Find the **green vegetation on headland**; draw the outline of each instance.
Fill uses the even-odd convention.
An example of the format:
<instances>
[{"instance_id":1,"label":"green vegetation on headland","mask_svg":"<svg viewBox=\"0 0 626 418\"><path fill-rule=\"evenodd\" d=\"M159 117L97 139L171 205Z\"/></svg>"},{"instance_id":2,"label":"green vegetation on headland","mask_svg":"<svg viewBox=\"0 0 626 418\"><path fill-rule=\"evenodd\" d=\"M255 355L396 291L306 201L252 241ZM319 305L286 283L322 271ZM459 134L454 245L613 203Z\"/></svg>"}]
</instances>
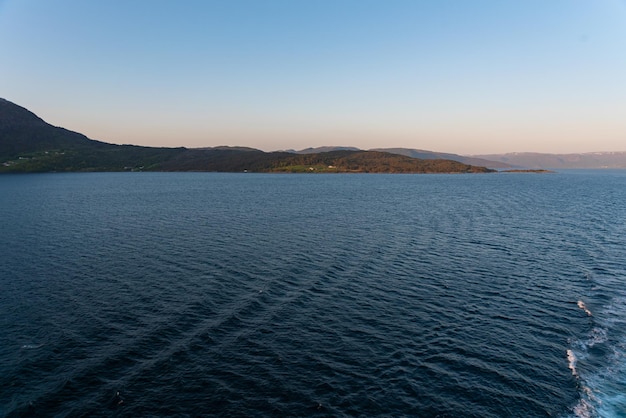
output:
<instances>
[{"instance_id":1,"label":"green vegetation on headland","mask_svg":"<svg viewBox=\"0 0 626 418\"><path fill-rule=\"evenodd\" d=\"M218 148L202 150L192 149L162 163L158 170L165 171L206 171L239 172L290 173L357 173L361 172L380 173L433 173L490 172L493 171L483 167L477 167L447 160L421 160L383 152L342 150L310 154L294 154L286 152L274 152L268 153L257 150L247 151L240 151L222 147Z\"/></svg>"},{"instance_id":2,"label":"green vegetation on headland","mask_svg":"<svg viewBox=\"0 0 626 418\"><path fill-rule=\"evenodd\" d=\"M201 149L143 147L130 145L116 145L92 140L81 134L47 124L31 112L4 99L0 99L0 173L119 171L172 171L295 173L483 173L496 171L486 168L444 159L421 159L380 151L342 150L305 154L296 154L288 152L265 152L251 148L221 147Z\"/></svg>"}]
</instances>

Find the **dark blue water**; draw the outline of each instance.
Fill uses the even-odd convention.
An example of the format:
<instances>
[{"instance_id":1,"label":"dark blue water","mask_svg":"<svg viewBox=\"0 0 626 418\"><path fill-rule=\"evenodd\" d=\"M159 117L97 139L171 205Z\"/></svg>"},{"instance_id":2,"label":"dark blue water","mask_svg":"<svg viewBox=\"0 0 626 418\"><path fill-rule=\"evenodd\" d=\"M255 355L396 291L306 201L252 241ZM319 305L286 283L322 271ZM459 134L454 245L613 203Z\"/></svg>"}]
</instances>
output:
<instances>
[{"instance_id":1,"label":"dark blue water","mask_svg":"<svg viewBox=\"0 0 626 418\"><path fill-rule=\"evenodd\" d=\"M626 172L597 171L550 174L422 175L276 175L185 173L0 175L0 416L384 416L465 417L626 416Z\"/></svg>"}]
</instances>

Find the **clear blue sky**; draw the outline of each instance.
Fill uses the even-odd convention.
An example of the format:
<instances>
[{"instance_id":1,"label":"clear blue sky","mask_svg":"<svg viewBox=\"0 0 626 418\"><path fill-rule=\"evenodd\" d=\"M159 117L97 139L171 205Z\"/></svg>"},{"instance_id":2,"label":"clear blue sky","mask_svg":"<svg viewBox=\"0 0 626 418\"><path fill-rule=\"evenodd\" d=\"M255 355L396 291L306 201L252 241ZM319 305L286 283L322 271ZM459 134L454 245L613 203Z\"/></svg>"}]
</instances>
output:
<instances>
[{"instance_id":1,"label":"clear blue sky","mask_svg":"<svg viewBox=\"0 0 626 418\"><path fill-rule=\"evenodd\" d=\"M532 151L547 152L626 151L626 0L377 0L199 0L195 1L127 0L0 0L0 96L30 109L49 122L106 142L161 146L188 146L242 145L271 150L327 145L349 145L366 149L376 147L404 147L465 154Z\"/></svg>"}]
</instances>

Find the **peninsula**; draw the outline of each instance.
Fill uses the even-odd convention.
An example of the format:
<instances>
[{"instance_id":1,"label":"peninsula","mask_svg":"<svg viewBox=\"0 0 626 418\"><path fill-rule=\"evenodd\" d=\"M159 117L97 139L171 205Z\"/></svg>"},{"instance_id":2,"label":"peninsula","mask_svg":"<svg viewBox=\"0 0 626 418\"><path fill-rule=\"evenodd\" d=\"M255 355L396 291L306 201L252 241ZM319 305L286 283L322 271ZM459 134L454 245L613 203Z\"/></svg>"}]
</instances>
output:
<instances>
[{"instance_id":1,"label":"peninsula","mask_svg":"<svg viewBox=\"0 0 626 418\"><path fill-rule=\"evenodd\" d=\"M350 149L301 154L289 152L265 152L257 149L238 147L221 147L194 149L145 147L130 145L116 145L90 139L79 133L50 125L30 111L7 100L0 98L0 173L124 171L170 171L293 173L488 173L496 170L446 159L423 159L381 151L366 151Z\"/></svg>"}]
</instances>

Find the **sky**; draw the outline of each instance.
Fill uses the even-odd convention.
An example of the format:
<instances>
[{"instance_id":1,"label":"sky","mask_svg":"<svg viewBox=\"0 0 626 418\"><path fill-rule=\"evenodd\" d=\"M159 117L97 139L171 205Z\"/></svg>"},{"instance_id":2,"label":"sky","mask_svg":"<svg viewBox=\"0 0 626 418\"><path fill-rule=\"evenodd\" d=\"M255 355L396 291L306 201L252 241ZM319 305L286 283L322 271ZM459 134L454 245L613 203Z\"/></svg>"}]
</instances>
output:
<instances>
[{"instance_id":1,"label":"sky","mask_svg":"<svg viewBox=\"0 0 626 418\"><path fill-rule=\"evenodd\" d=\"M28 109L50 123L110 143L173 147L248 146L268 151L334 145L358 147L362 149L400 147L470 155L512 152L576 153L581 152L626 151L626 0L184 0L0 0L0 96Z\"/></svg>"}]
</instances>

